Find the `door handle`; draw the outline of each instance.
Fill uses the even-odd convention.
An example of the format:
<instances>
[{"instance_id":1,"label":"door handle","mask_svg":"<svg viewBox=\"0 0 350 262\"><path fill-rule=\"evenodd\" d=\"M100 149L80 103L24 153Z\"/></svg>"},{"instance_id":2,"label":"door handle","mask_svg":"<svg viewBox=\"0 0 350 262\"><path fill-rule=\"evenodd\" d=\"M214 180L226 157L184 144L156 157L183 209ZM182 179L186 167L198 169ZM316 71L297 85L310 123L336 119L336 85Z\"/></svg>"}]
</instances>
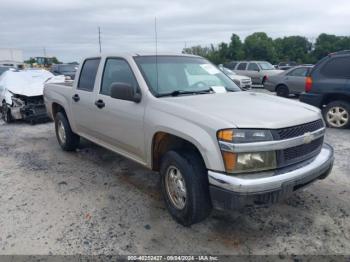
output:
<instances>
[{"instance_id":1,"label":"door handle","mask_svg":"<svg viewBox=\"0 0 350 262\"><path fill-rule=\"evenodd\" d=\"M81 99L80 98L78 94L76 94L72 96L72 99L76 102L77 102Z\"/></svg>"},{"instance_id":2,"label":"door handle","mask_svg":"<svg viewBox=\"0 0 350 262\"><path fill-rule=\"evenodd\" d=\"M105 102L104 104L103 100L100 99L96 101L95 104L98 108L103 109L101 108L105 107Z\"/></svg>"}]
</instances>

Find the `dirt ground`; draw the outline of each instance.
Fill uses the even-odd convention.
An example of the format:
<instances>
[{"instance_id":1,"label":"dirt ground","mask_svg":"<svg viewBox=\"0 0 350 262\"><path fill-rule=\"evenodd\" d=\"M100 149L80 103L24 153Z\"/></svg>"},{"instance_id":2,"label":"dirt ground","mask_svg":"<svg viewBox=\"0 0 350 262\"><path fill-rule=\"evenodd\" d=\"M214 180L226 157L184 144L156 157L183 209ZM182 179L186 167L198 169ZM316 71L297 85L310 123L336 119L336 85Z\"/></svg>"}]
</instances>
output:
<instances>
[{"instance_id":1,"label":"dirt ground","mask_svg":"<svg viewBox=\"0 0 350 262\"><path fill-rule=\"evenodd\" d=\"M136 254L309 254L350 254L350 130L327 129L326 141L334 146L336 160L332 174L325 180L316 182L304 190L296 193L288 200L268 208L250 208L243 211L227 212L214 211L208 219L201 223L188 228L183 227L172 220L167 211L160 195L158 175L120 156L84 140L79 150L73 153L62 152L56 141L53 123L40 124L32 126L25 123L16 123L7 125L0 121L0 254Z\"/></svg>"}]
</instances>

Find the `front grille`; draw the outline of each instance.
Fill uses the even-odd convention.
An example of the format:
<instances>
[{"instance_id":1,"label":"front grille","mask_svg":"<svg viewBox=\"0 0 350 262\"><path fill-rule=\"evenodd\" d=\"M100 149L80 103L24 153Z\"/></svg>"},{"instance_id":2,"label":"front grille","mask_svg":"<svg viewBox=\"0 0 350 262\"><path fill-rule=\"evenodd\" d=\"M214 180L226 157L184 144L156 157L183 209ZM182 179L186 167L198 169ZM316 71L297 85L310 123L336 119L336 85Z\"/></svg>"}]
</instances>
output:
<instances>
[{"instance_id":1,"label":"front grille","mask_svg":"<svg viewBox=\"0 0 350 262\"><path fill-rule=\"evenodd\" d=\"M310 143L297 146L277 151L277 158L278 166L282 167L294 164L311 158L319 154L322 148L324 138L322 137L316 139ZM275 140L282 140L296 137L301 136L308 132L312 132L320 129L324 127L322 119L305 124L292 127L284 128L271 131Z\"/></svg>"},{"instance_id":2,"label":"front grille","mask_svg":"<svg viewBox=\"0 0 350 262\"><path fill-rule=\"evenodd\" d=\"M290 163L288 162L292 161L298 160L298 158L305 158L318 154L321 149L323 142L323 137L322 137L315 140L308 144L305 144L283 150L284 162L286 163Z\"/></svg>"},{"instance_id":3,"label":"front grille","mask_svg":"<svg viewBox=\"0 0 350 262\"><path fill-rule=\"evenodd\" d=\"M323 121L320 119L316 121L314 121L309 123L287 128L279 129L273 131L275 139L277 140L281 140L296 137L301 136L308 132L312 132L322 128L324 127Z\"/></svg>"}]
</instances>

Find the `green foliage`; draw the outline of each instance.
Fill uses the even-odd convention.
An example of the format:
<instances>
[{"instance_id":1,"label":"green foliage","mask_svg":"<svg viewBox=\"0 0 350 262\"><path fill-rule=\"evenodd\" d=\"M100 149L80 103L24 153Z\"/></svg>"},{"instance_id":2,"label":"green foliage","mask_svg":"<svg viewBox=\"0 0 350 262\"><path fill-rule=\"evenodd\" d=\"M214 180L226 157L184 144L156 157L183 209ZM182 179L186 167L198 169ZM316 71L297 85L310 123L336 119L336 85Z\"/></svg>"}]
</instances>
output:
<instances>
[{"instance_id":1,"label":"green foliage","mask_svg":"<svg viewBox=\"0 0 350 262\"><path fill-rule=\"evenodd\" d=\"M273 63L277 63L283 61L295 61L298 63L315 63L322 58L332 52L343 50L350 50L350 36L339 36L324 34L320 34L316 40L315 44L312 44L306 37L300 36L291 36L280 38L274 40L265 33L263 32L257 32L250 35L242 42L238 35L232 34L229 44L223 42L215 46L212 44L208 47L196 46L184 49L183 53L195 54L206 58L216 64L224 63L228 61L237 60L265 60Z\"/></svg>"}]
</instances>

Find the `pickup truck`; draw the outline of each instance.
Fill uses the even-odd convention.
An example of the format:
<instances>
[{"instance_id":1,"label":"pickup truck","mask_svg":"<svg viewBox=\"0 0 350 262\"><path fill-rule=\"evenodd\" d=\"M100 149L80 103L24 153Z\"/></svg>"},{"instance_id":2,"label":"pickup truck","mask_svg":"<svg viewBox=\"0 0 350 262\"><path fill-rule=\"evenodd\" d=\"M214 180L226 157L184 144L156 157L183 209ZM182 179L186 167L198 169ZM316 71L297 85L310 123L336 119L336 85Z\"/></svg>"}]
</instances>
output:
<instances>
[{"instance_id":1,"label":"pickup truck","mask_svg":"<svg viewBox=\"0 0 350 262\"><path fill-rule=\"evenodd\" d=\"M320 110L310 105L265 94L250 92L242 92L233 81L207 60L197 56L187 55L151 55L129 54L127 55L101 55L85 58L79 67L75 81L72 85L67 84L47 84L44 89L44 99L49 116L54 120L57 139L63 150L74 151L79 145L79 139L82 137L124 156L160 173L161 189L168 210L175 220L185 226L201 221L209 215L213 207L220 209L236 209L251 205L268 204L274 203L288 196L293 192L317 180L327 177L333 166L333 148L324 143L325 126Z\"/></svg>"}]
</instances>

